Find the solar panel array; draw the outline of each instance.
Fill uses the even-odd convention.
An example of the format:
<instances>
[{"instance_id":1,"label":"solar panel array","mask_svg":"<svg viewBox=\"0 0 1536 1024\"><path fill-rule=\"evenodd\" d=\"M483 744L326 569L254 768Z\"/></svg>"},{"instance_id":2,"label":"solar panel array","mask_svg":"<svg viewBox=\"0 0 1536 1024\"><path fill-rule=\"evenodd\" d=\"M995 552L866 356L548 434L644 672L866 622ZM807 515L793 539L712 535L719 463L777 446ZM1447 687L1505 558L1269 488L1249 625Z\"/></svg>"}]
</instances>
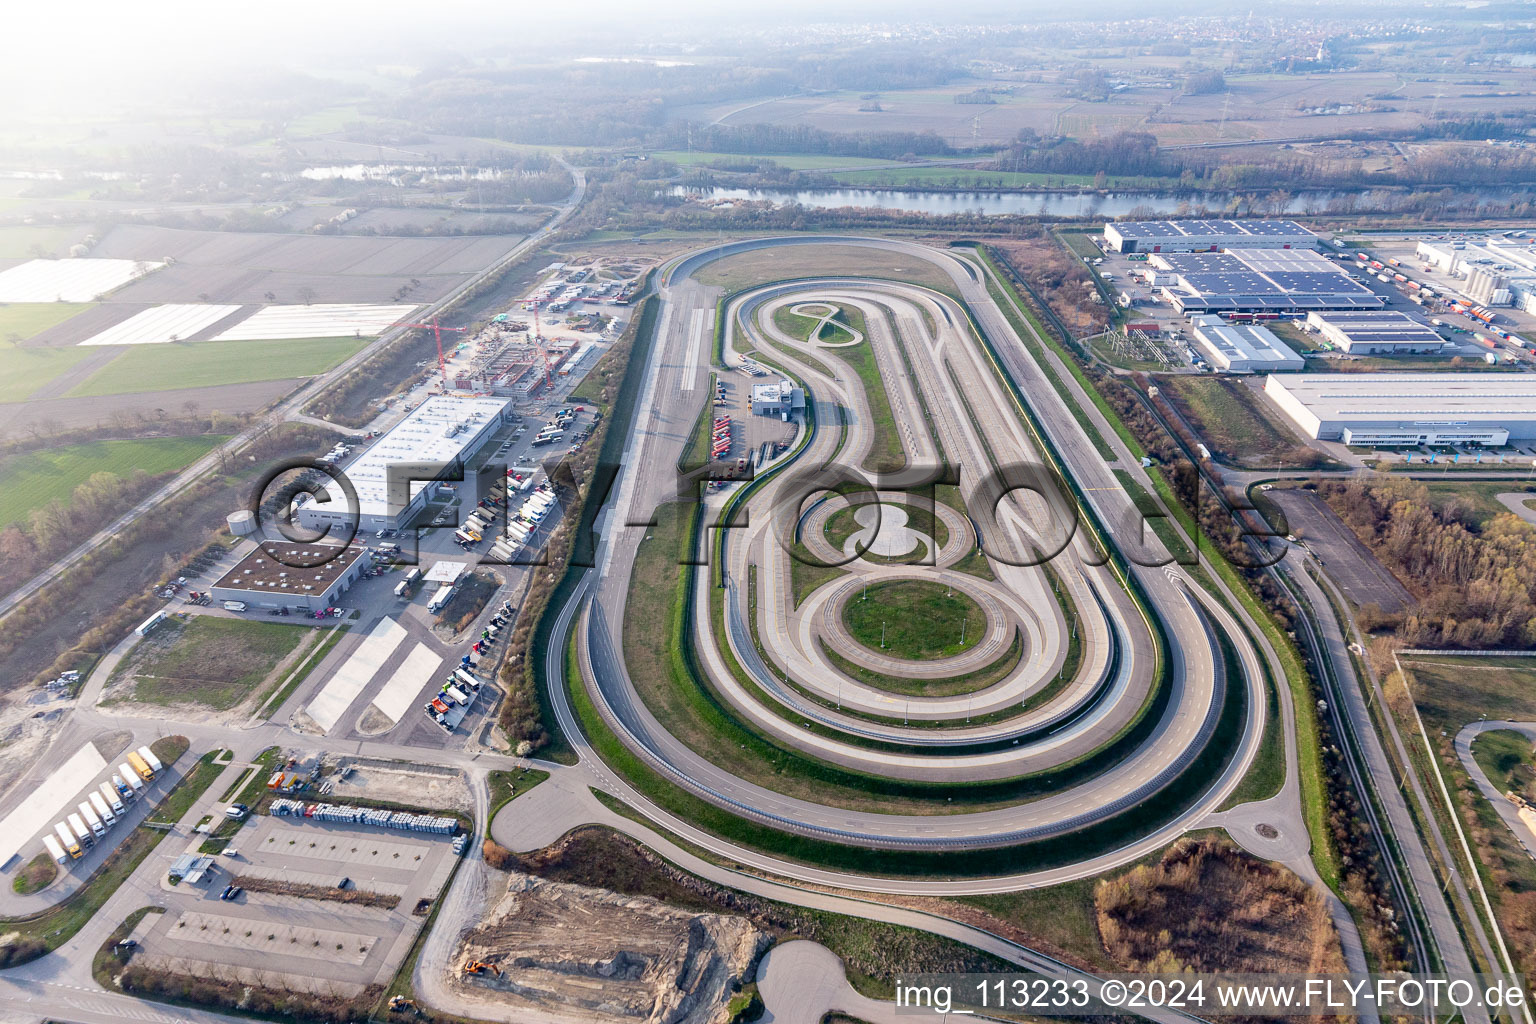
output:
<instances>
[{"instance_id":1,"label":"solar panel array","mask_svg":"<svg viewBox=\"0 0 1536 1024\"><path fill-rule=\"evenodd\" d=\"M1120 222L1113 225L1122 237L1152 240L1160 238L1181 238L1201 236L1257 236L1270 237L1311 236L1308 230L1292 220L1164 220L1153 221Z\"/></svg>"},{"instance_id":2,"label":"solar panel array","mask_svg":"<svg viewBox=\"0 0 1536 1024\"><path fill-rule=\"evenodd\" d=\"M1316 313L1308 320L1318 327L1325 328L1329 337L1349 345L1386 343L1424 347L1435 347L1443 344L1443 338L1427 323L1404 312L1380 310Z\"/></svg>"},{"instance_id":3,"label":"solar panel array","mask_svg":"<svg viewBox=\"0 0 1536 1024\"><path fill-rule=\"evenodd\" d=\"M1153 256L1154 265L1180 274L1180 285L1171 292L1184 310L1236 309L1277 311L1344 308L1377 310L1384 300L1351 277L1341 268L1313 250L1240 249L1217 253L1160 253Z\"/></svg>"}]
</instances>

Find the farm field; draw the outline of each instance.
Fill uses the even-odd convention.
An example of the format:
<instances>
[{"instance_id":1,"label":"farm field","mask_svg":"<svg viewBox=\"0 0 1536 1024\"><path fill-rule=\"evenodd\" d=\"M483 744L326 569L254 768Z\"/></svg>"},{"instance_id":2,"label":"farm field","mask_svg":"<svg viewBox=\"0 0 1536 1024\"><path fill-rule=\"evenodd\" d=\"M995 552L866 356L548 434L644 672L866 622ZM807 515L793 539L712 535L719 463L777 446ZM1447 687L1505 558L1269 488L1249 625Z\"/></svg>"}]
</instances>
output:
<instances>
[{"instance_id":1,"label":"farm field","mask_svg":"<svg viewBox=\"0 0 1536 1024\"><path fill-rule=\"evenodd\" d=\"M81 348L26 348L14 345L0 344L0 403L21 402L54 379L90 355L92 350Z\"/></svg>"},{"instance_id":2,"label":"farm field","mask_svg":"<svg viewBox=\"0 0 1536 1024\"><path fill-rule=\"evenodd\" d=\"M86 258L62 260L33 259L0 272L0 303L90 302L161 267L160 263L134 258L109 259Z\"/></svg>"},{"instance_id":3,"label":"farm field","mask_svg":"<svg viewBox=\"0 0 1536 1024\"><path fill-rule=\"evenodd\" d=\"M87 236L93 228L86 225L55 227L24 225L11 225L0 228L0 259L23 259L32 258L45 253L52 256L60 256L66 254L69 248ZM31 203L27 198L15 198L17 204Z\"/></svg>"},{"instance_id":4,"label":"farm field","mask_svg":"<svg viewBox=\"0 0 1536 1024\"><path fill-rule=\"evenodd\" d=\"M366 339L345 338L281 340L268 343L236 342L178 343L132 348L76 386L67 397L84 397L193 388L290 379L317 375L330 369L367 344Z\"/></svg>"},{"instance_id":5,"label":"farm field","mask_svg":"<svg viewBox=\"0 0 1536 1024\"><path fill-rule=\"evenodd\" d=\"M367 305L342 304L267 306L216 335L210 340L223 341L265 340L357 336L377 336L394 324L407 318L416 306L407 304Z\"/></svg>"},{"instance_id":6,"label":"farm field","mask_svg":"<svg viewBox=\"0 0 1536 1024\"><path fill-rule=\"evenodd\" d=\"M26 340L93 307L91 303L70 303L48 302L44 303L17 303L0 306L0 341L11 342Z\"/></svg>"},{"instance_id":7,"label":"farm field","mask_svg":"<svg viewBox=\"0 0 1536 1024\"><path fill-rule=\"evenodd\" d=\"M73 489L97 472L125 473L139 468L152 475L179 470L228 438L217 434L189 437L96 441L0 458L0 527L23 521L35 510L53 501L67 501Z\"/></svg>"},{"instance_id":8,"label":"farm field","mask_svg":"<svg viewBox=\"0 0 1536 1024\"><path fill-rule=\"evenodd\" d=\"M501 235L409 238L349 235L270 234L204 231L122 224L107 233L92 251L105 255L135 257L148 254L175 259L174 264L114 294L114 300L153 303L201 302L246 304L379 303L424 303L439 298L507 253L521 236Z\"/></svg>"},{"instance_id":9,"label":"farm field","mask_svg":"<svg viewBox=\"0 0 1536 1024\"><path fill-rule=\"evenodd\" d=\"M175 303L159 305L140 312L78 343L83 346L98 346L162 344L188 339L240 310L240 305L222 305Z\"/></svg>"}]
</instances>

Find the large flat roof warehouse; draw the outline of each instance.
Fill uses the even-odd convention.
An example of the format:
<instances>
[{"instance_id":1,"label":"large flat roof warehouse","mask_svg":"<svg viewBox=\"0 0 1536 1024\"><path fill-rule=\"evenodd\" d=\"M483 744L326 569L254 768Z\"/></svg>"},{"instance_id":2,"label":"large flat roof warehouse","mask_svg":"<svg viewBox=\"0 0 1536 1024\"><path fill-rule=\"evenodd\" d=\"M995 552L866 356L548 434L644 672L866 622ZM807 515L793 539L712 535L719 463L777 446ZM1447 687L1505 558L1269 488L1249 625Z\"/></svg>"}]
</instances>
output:
<instances>
[{"instance_id":1,"label":"large flat roof warehouse","mask_svg":"<svg viewBox=\"0 0 1536 1024\"><path fill-rule=\"evenodd\" d=\"M1150 257L1155 283L1164 298L1185 314L1223 311L1286 312L1319 309L1379 309L1386 300L1355 280L1342 268L1313 250L1248 249L1217 253L1203 252L1163 253Z\"/></svg>"},{"instance_id":2,"label":"large flat roof warehouse","mask_svg":"<svg viewBox=\"0 0 1536 1024\"><path fill-rule=\"evenodd\" d=\"M1438 352L1446 342L1426 321L1402 311L1377 310L1373 311L1313 311L1308 314L1307 325L1318 330L1319 334L1345 352L1372 354L1390 354L1395 352L1424 353Z\"/></svg>"},{"instance_id":3,"label":"large flat roof warehouse","mask_svg":"<svg viewBox=\"0 0 1536 1024\"><path fill-rule=\"evenodd\" d=\"M1349 374L1272 374L1266 382L1265 393L1312 438L1342 438L1348 443L1439 444L1469 443L1502 444L1508 439L1536 439L1536 374L1471 374L1353 373Z\"/></svg>"},{"instance_id":4,"label":"large flat roof warehouse","mask_svg":"<svg viewBox=\"0 0 1536 1024\"><path fill-rule=\"evenodd\" d=\"M1229 324L1217 316L1193 318L1194 338L1216 366L1231 372L1253 372L1303 369L1305 361L1269 330L1261 326Z\"/></svg>"},{"instance_id":5,"label":"large flat roof warehouse","mask_svg":"<svg viewBox=\"0 0 1536 1024\"><path fill-rule=\"evenodd\" d=\"M418 306L410 304L317 304L313 305L268 305L215 336L213 340L228 341L377 336L395 324L408 318Z\"/></svg>"},{"instance_id":6,"label":"large flat roof warehouse","mask_svg":"<svg viewBox=\"0 0 1536 1024\"><path fill-rule=\"evenodd\" d=\"M238 312L242 307L238 305L198 304L163 304L144 310L78 343L83 346L159 344L189 340L195 335Z\"/></svg>"},{"instance_id":7,"label":"large flat roof warehouse","mask_svg":"<svg viewBox=\"0 0 1536 1024\"><path fill-rule=\"evenodd\" d=\"M34 259L0 272L0 303L43 302L89 302L166 265L160 262L126 259L71 258L62 260Z\"/></svg>"},{"instance_id":8,"label":"large flat roof warehouse","mask_svg":"<svg viewBox=\"0 0 1536 1024\"><path fill-rule=\"evenodd\" d=\"M406 481L402 476L391 506L388 477L391 466L451 464L475 449L502 418L512 402L507 398L431 396L377 440L365 453L343 470L358 495L358 515L371 520L388 518L402 513L431 481L431 474L420 474L418 480ZM348 514L346 496L333 494L327 512Z\"/></svg>"},{"instance_id":9,"label":"large flat roof warehouse","mask_svg":"<svg viewBox=\"0 0 1536 1024\"><path fill-rule=\"evenodd\" d=\"M1106 223L1104 230L1106 240L1116 252L1188 251L1235 247L1260 248L1310 247L1316 244L1318 236L1292 220L1169 220L1114 222Z\"/></svg>"}]
</instances>

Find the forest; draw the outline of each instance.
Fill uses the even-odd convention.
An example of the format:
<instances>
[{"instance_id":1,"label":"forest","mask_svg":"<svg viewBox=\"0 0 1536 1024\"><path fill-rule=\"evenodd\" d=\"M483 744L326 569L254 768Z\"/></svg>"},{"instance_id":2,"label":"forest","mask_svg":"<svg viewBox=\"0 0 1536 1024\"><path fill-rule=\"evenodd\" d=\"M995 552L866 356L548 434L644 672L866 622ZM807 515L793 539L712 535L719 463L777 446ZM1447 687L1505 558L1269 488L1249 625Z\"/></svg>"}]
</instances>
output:
<instances>
[{"instance_id":1,"label":"forest","mask_svg":"<svg viewBox=\"0 0 1536 1024\"><path fill-rule=\"evenodd\" d=\"M1312 483L1329 505L1414 594L1419 603L1399 619L1367 611L1360 625L1395 625L1400 639L1408 646L1464 648L1536 647L1536 528L1510 513L1498 514L1478 528L1463 505L1455 501L1436 503L1423 483L1381 475L1344 481L1315 479Z\"/></svg>"}]
</instances>

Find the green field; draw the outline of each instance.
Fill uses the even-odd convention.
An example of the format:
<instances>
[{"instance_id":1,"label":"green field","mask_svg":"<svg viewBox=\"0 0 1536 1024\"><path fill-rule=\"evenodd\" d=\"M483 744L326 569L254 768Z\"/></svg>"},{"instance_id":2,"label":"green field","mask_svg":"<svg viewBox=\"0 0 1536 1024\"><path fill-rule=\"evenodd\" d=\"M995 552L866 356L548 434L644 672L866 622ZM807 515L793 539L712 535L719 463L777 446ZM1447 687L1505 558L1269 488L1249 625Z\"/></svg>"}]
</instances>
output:
<instances>
[{"instance_id":1,"label":"green field","mask_svg":"<svg viewBox=\"0 0 1536 1024\"><path fill-rule=\"evenodd\" d=\"M95 303L74 303L54 302L50 303L15 303L0 305L0 341L13 342L25 340L92 307Z\"/></svg>"},{"instance_id":2,"label":"green field","mask_svg":"<svg viewBox=\"0 0 1536 1024\"><path fill-rule=\"evenodd\" d=\"M0 459L0 527L26 520L33 510L56 500L67 502L73 489L97 472L111 472L122 476L138 468L152 475L179 470L228 438L221 435L200 435L191 437L158 438L98 441L59 447Z\"/></svg>"},{"instance_id":3,"label":"green field","mask_svg":"<svg viewBox=\"0 0 1536 1024\"><path fill-rule=\"evenodd\" d=\"M24 401L39 389L93 353L92 349L73 346L26 348L0 343L0 402L14 403Z\"/></svg>"},{"instance_id":4,"label":"green field","mask_svg":"<svg viewBox=\"0 0 1536 1024\"><path fill-rule=\"evenodd\" d=\"M787 169L794 170L821 170L833 168L875 168L899 166L898 161L875 158L823 155L747 155L716 152L658 151L648 154L651 158L668 161L683 167L690 167L704 165L719 161L738 163L762 161L772 161Z\"/></svg>"},{"instance_id":5,"label":"green field","mask_svg":"<svg viewBox=\"0 0 1536 1024\"><path fill-rule=\"evenodd\" d=\"M1532 764L1532 742L1521 733L1510 730L1490 730L1477 735L1471 747L1474 758L1494 786L1502 793L1514 792L1529 797L1533 779Z\"/></svg>"},{"instance_id":6,"label":"green field","mask_svg":"<svg viewBox=\"0 0 1536 1024\"><path fill-rule=\"evenodd\" d=\"M134 678L133 699L144 702L167 705L194 703L226 711L247 697L298 645L312 641L319 634L307 627L200 615L183 622L170 622L152 631L114 671Z\"/></svg>"},{"instance_id":7,"label":"green field","mask_svg":"<svg viewBox=\"0 0 1536 1024\"><path fill-rule=\"evenodd\" d=\"M47 258L61 258L67 256L70 247L80 242L93 230L90 226L82 225L55 227L13 225L0 228L0 259L23 259L40 258L39 253L45 254Z\"/></svg>"},{"instance_id":8,"label":"green field","mask_svg":"<svg viewBox=\"0 0 1536 1024\"><path fill-rule=\"evenodd\" d=\"M1326 457L1305 445L1281 425L1246 384L1228 378L1179 375L1164 378L1158 383L1176 398L1186 417L1217 456L1236 465L1272 469L1278 465L1306 467L1326 463Z\"/></svg>"},{"instance_id":9,"label":"green field","mask_svg":"<svg viewBox=\"0 0 1536 1024\"><path fill-rule=\"evenodd\" d=\"M91 303L16 303L0 305L0 402L19 402L91 354L92 350L75 346L22 348L20 343L90 308Z\"/></svg>"},{"instance_id":10,"label":"green field","mask_svg":"<svg viewBox=\"0 0 1536 1024\"><path fill-rule=\"evenodd\" d=\"M951 592L940 584L917 580L872 584L864 593L849 600L843 607L843 618L851 638L869 648L884 651L888 656L912 660L931 660L958 655L977 643L986 633L986 616L974 600L960 592Z\"/></svg>"},{"instance_id":11,"label":"green field","mask_svg":"<svg viewBox=\"0 0 1536 1024\"><path fill-rule=\"evenodd\" d=\"M1470 523L1480 529L1496 516L1514 513L1495 497L1505 493L1531 492L1532 497L1525 500L1528 506L1536 508L1531 502L1536 501L1536 482L1503 480L1497 481L1455 480L1455 481L1426 481L1430 499L1439 511L1454 513L1457 518Z\"/></svg>"},{"instance_id":12,"label":"green field","mask_svg":"<svg viewBox=\"0 0 1536 1024\"><path fill-rule=\"evenodd\" d=\"M215 386L308 377L326 372L369 343L371 339L331 338L260 341L174 343L133 346L71 391L68 397L83 397Z\"/></svg>"},{"instance_id":13,"label":"green field","mask_svg":"<svg viewBox=\"0 0 1536 1024\"><path fill-rule=\"evenodd\" d=\"M1520 721L1536 719L1536 657L1416 656L1401 658L1401 664L1410 674L1413 698L1432 734L1441 730L1452 736L1463 726L1484 716L1490 719Z\"/></svg>"}]
</instances>

